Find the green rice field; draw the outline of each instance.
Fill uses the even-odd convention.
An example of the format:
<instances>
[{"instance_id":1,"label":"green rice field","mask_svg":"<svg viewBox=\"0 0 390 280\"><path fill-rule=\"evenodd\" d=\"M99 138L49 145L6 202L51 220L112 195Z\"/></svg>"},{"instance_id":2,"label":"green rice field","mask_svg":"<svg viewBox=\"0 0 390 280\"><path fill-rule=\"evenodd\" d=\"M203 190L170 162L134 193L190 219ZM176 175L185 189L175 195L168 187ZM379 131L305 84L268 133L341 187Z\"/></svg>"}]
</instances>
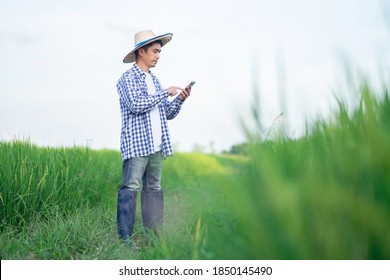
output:
<instances>
[{"instance_id":1,"label":"green rice field","mask_svg":"<svg viewBox=\"0 0 390 280\"><path fill-rule=\"evenodd\" d=\"M361 105L350 113L343 101L334 111L333 117L328 120L319 118L308 124L305 135L297 139L285 137L264 141L248 141L238 154L224 154L178 153L164 161L163 184L165 195L164 233L158 238L146 235L142 226L140 208L137 209L137 221L133 239L138 249L129 247L118 239L116 231L116 205L117 191L121 183L121 157L118 151L92 149L80 147L39 147L27 140L0 141L0 259L7 259L274 259L390 259L390 101L387 87L377 94L366 84L361 85L358 96Z\"/></svg>"}]
</instances>

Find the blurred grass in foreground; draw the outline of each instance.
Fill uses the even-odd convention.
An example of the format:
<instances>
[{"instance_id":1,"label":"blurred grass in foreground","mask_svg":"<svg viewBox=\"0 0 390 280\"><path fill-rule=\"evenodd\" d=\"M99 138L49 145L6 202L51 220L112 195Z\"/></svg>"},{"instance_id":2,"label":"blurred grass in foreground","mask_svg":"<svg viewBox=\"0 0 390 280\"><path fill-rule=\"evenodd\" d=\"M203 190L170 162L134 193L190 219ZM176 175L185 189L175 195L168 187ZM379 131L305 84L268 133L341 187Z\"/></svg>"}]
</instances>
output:
<instances>
[{"instance_id":1,"label":"blurred grass in foreground","mask_svg":"<svg viewBox=\"0 0 390 280\"><path fill-rule=\"evenodd\" d=\"M283 139L248 145L248 153L251 162L230 187L231 200L234 204L243 240L239 245L245 252L241 257L248 258L273 259L390 259L390 102L388 92L385 88L380 101L366 83L360 89L360 107L349 116L345 103L339 102L338 110L333 121L318 120L309 126L305 136L297 140Z\"/></svg>"}]
</instances>

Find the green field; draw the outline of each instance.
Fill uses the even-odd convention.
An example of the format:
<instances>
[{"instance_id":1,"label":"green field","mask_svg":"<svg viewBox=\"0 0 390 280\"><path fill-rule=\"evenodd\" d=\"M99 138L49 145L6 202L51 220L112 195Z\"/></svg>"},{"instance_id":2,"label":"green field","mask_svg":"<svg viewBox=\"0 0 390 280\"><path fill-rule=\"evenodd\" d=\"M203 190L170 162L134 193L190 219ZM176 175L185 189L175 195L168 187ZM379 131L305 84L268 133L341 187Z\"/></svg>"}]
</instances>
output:
<instances>
[{"instance_id":1,"label":"green field","mask_svg":"<svg viewBox=\"0 0 390 280\"><path fill-rule=\"evenodd\" d=\"M144 234L139 207L134 238L139 250L130 249L118 239L116 232L116 198L121 179L121 160L119 152L104 150L97 151L86 148L50 148L38 147L27 141L0 142L0 259L7 259L390 259L390 102L387 89L375 94L365 83L359 93L360 107L349 114L345 104L340 102L332 120L318 120L307 124L306 135L298 139L290 139L286 137L243 145L239 155L211 155L195 153L178 153L164 161L163 186L165 193L165 212L164 231L159 240Z\"/></svg>"}]
</instances>

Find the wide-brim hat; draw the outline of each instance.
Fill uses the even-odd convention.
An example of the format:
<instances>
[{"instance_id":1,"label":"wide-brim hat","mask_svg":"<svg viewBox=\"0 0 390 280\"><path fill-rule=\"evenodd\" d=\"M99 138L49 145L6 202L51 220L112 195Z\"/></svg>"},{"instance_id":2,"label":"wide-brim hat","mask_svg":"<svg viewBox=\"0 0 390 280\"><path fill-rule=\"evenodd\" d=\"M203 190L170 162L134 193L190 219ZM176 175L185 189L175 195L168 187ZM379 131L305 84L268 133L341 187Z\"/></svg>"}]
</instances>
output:
<instances>
[{"instance_id":1,"label":"wide-brim hat","mask_svg":"<svg viewBox=\"0 0 390 280\"><path fill-rule=\"evenodd\" d=\"M171 33L167 33L162 35L156 36L152 30L144 30L146 31L141 31L135 34L134 43L134 48L131 52L127 54L123 60L124 63L130 63L135 62L136 58L135 55L135 51L144 46L155 41L161 40L160 41L162 42L162 46L163 46L169 42L172 38L173 34Z\"/></svg>"}]
</instances>

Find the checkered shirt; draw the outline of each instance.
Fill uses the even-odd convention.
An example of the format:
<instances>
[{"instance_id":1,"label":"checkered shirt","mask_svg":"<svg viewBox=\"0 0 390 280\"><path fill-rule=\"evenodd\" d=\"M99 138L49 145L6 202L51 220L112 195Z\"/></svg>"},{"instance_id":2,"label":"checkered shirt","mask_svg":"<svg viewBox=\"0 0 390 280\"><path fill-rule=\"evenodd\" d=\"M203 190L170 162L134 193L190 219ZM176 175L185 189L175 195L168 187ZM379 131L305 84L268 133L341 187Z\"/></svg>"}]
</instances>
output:
<instances>
[{"instance_id":1,"label":"checkered shirt","mask_svg":"<svg viewBox=\"0 0 390 280\"><path fill-rule=\"evenodd\" d=\"M178 97L171 101L168 100L168 94L167 90L163 89L158 79L150 71L156 90L156 95L148 95L148 91L145 79L146 74L134 63L133 67L126 71L117 82L117 89L119 96L122 122L121 135L121 146L122 160L136 157L147 156L154 153L154 148L151 123L150 116L150 112L155 106L159 106L162 134L162 142L161 146L164 157L173 156L173 151L168 128L167 121L176 117L180 110L183 103Z\"/></svg>"}]
</instances>

